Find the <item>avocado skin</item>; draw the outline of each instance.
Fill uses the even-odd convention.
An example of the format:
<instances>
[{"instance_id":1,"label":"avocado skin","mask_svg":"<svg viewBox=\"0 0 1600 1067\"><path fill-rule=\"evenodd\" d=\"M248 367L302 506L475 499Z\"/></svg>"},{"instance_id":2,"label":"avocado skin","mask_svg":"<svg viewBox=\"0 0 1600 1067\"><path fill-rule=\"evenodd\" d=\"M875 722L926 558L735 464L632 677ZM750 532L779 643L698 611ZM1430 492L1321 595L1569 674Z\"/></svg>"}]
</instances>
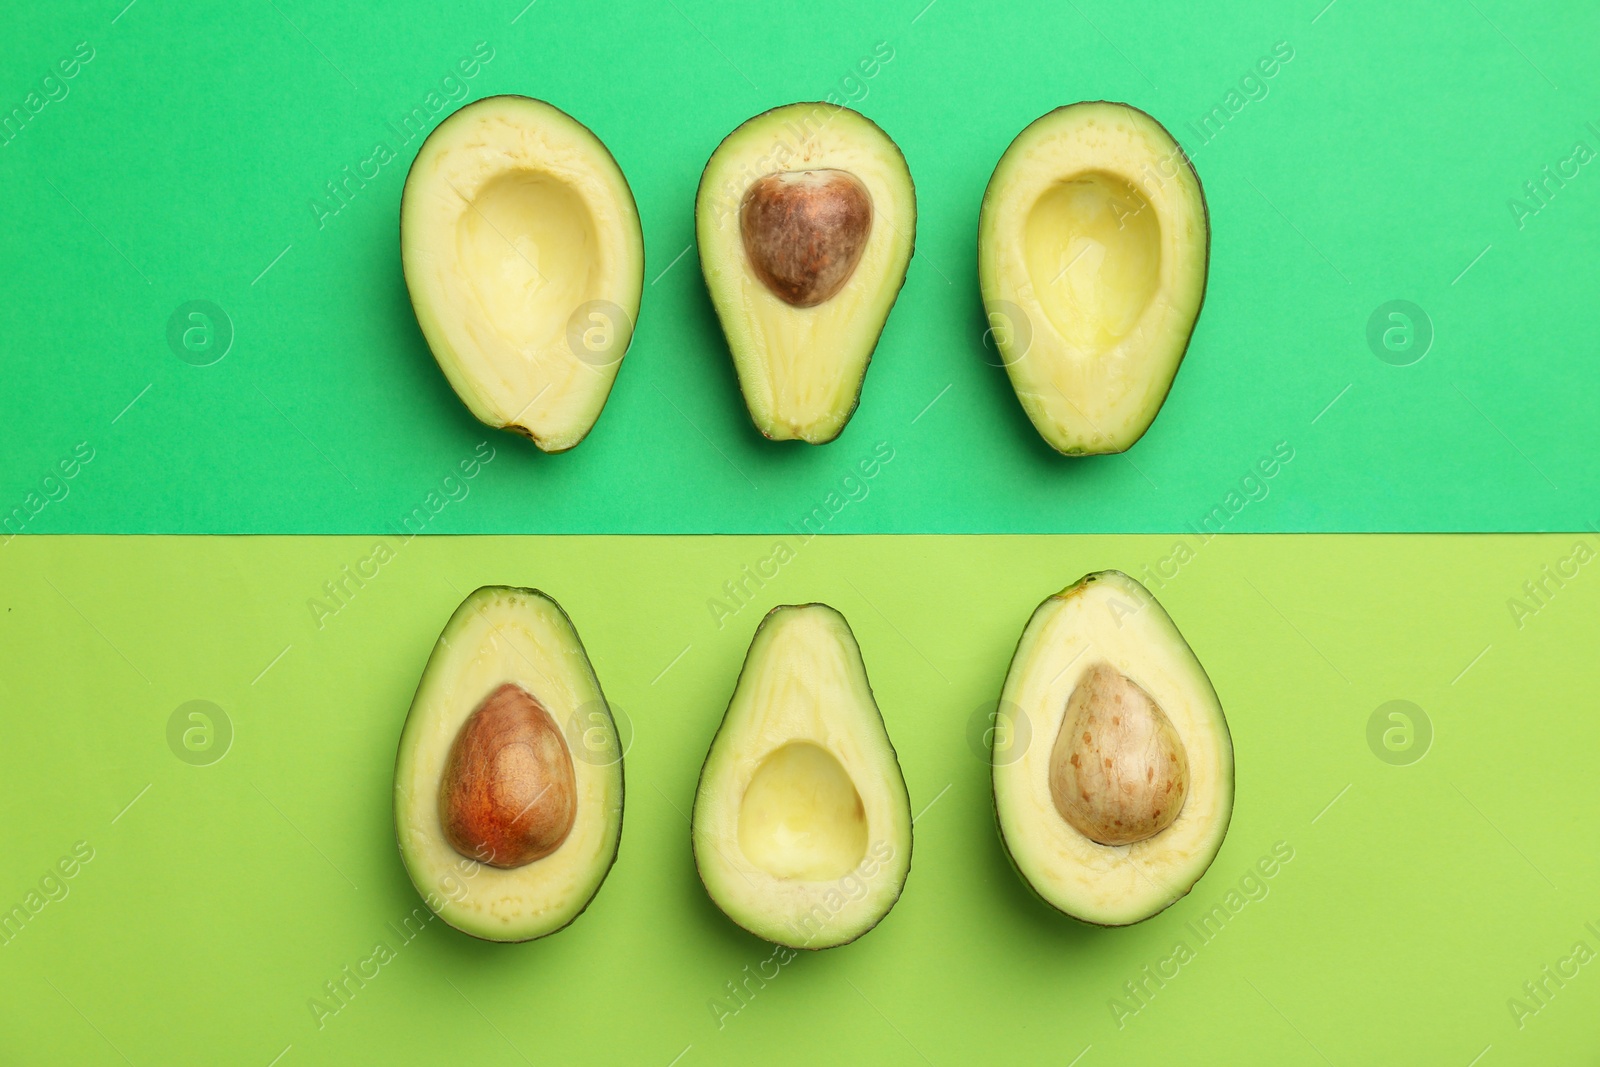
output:
<instances>
[{"instance_id":1,"label":"avocado skin","mask_svg":"<svg viewBox=\"0 0 1600 1067\"><path fill-rule=\"evenodd\" d=\"M1002 851L1009 866L1031 895L1051 909L1082 924L1103 929L1113 929L1136 925L1160 914L1187 896L1210 869L1216 858L1215 853L1186 889L1160 908L1143 918L1127 923L1103 923L1077 915L1059 907L1039 893L1017 864L1005 835L999 813L997 796L993 787L993 761L994 737L991 741L991 812ZM1022 642L1030 627L1033 619L1051 600L1068 599L1087 586L1113 575L1136 581L1120 571L1110 569L1087 574L1062 592L1053 595L1040 604L1030 616L1029 624L1024 627L1011 661L1014 665ZM1231 818L1234 805L1230 804L1223 828L1224 836L1231 825ZM1237 797L1237 768L1233 771L1235 802ZM1201 673L1206 674L1202 664Z\"/></svg>"},{"instance_id":2,"label":"avocado skin","mask_svg":"<svg viewBox=\"0 0 1600 1067\"><path fill-rule=\"evenodd\" d=\"M431 130L419 146L411 164L408 168L402 191L399 214L397 220L397 236L403 262L405 243L404 220L406 199L411 189L411 177L416 165L428 143L438 132L443 123L461 111L485 102L500 99L527 100L544 104L560 111L575 124L590 134L620 174L631 195L631 184L627 182L626 173L617 162L608 145L586 125L553 103L523 94L503 93L473 100L452 112L443 119ZM604 409L615 386L616 375L607 384L605 395L602 399L600 414L584 433L570 445L564 448L554 449L546 449L529 433L519 427L509 426L492 427L532 441L540 451L550 455L557 455L570 451L585 440L604 415ZM641 286L646 273L646 261L648 254L647 250L640 254L638 276ZM642 220L635 209L635 228L639 236L640 248L645 249L642 230ZM631 348L637 333L636 329L630 333L628 346L618 358L619 363ZM401 269L402 281L407 287L408 299L412 301L414 306L415 299ZM424 339L425 347L428 342Z\"/></svg>"},{"instance_id":3,"label":"avocado skin","mask_svg":"<svg viewBox=\"0 0 1600 1067\"><path fill-rule=\"evenodd\" d=\"M1193 176L1199 190L1205 236L1205 259L1206 267L1194 316L1166 389L1156 407L1157 414L1164 407L1181 367L1204 309L1209 282L1212 230L1209 214L1209 206L1203 183L1187 151L1165 126L1151 114L1126 102L1099 99L1058 106L1030 123L1014 137L1000 157L1002 161L1010 149L1030 128L1062 111L1080 104L1104 104L1123 107L1146 117L1178 147L1184 164ZM1091 453L1057 448L1041 435L1046 444L1059 454L1076 458L1095 455L1119 455L1129 450L1140 441L1154 424L1153 418L1143 431L1123 448ZM984 207L989 203L994 177L993 172L980 204L980 219ZM978 242L980 257L982 243L980 234ZM987 305L984 316L987 321Z\"/></svg>"},{"instance_id":4,"label":"avocado skin","mask_svg":"<svg viewBox=\"0 0 1600 1067\"><path fill-rule=\"evenodd\" d=\"M895 150L906 167L907 181L911 184L912 200L914 206L916 193L914 181L902 149L885 131L869 118L841 105L836 106L823 102L812 102L798 101L790 104L773 107L746 120L738 125L721 140L708 158L697 186L696 203L698 207L700 193L704 188L707 174L713 161L726 143L730 139L742 129L751 124L767 118L777 112L791 107L804 106L827 108L834 112L848 109L884 135L885 139ZM865 377L884 331L880 329L864 364L849 408L837 431L832 436L822 440L802 442L816 446L829 444L841 435L859 408ZM756 423L743 383L736 371L735 377L738 381L741 395L745 400L746 411L755 429L765 440L775 440ZM889 300L884 329L887 328L888 317L905 285L908 269L895 290L893 297ZM911 245L908 251L908 262L915 257L916 228L916 217L914 213L911 222ZM726 340L729 325L722 317L717 301L712 299L712 306ZM708 295L711 291L711 282L705 271L705 264L701 258L702 276Z\"/></svg>"},{"instance_id":5,"label":"avocado skin","mask_svg":"<svg viewBox=\"0 0 1600 1067\"><path fill-rule=\"evenodd\" d=\"M488 592L505 592L535 596L548 602L560 615L576 635L577 630L562 606L552 597L537 588L495 585L479 587L466 597L452 614L438 638L420 677L417 690L419 694L436 657L442 649L458 618L472 606L479 595ZM626 808L625 801L626 773L619 775L618 810L618 844L597 883L595 891L563 926L532 937L504 939L490 938L455 927L446 921L444 925L475 940L496 944L520 944L548 937L567 928L587 911L597 896L615 863L621 848L621 837ZM394 776L396 781L400 775L400 754L397 746ZM394 828L397 852L402 851L398 824ZM605 699L596 673L595 683L601 699ZM416 892L416 886L408 874L407 881ZM618 762L621 771L624 756L619 753ZM425 906L427 901L418 893Z\"/></svg>"},{"instance_id":6,"label":"avocado skin","mask_svg":"<svg viewBox=\"0 0 1600 1067\"><path fill-rule=\"evenodd\" d=\"M876 928L893 909L903 894L905 885L909 879L914 859L914 835L910 835L906 845L907 853L907 867L905 876L896 887L894 896L881 916L854 937L836 944L823 946L787 945L783 947L811 952L821 952L851 944ZM715 743L727 723L727 710L731 710L733 696L730 694L729 709L725 709L723 718L713 739L697 780L695 804L691 808L690 819L691 829L694 825L694 810L698 807L700 792L699 785L703 783L710 752L716 748ZM776 613L786 607L827 607L833 610L830 605L815 601L797 605L780 605L769 610L753 632L750 644L754 648L756 637ZM709 899L715 904L715 899L700 867L698 854L695 858L696 872ZM734 917L723 912L738 927L768 943L781 944L768 941L765 937L741 923ZM734 684L733 693L737 695L739 684L750 665L748 653ZM884 732L891 753L898 763L899 757L885 728ZM876 709L876 700L869 681L868 689ZM881 709L877 714L882 722Z\"/></svg>"}]
</instances>

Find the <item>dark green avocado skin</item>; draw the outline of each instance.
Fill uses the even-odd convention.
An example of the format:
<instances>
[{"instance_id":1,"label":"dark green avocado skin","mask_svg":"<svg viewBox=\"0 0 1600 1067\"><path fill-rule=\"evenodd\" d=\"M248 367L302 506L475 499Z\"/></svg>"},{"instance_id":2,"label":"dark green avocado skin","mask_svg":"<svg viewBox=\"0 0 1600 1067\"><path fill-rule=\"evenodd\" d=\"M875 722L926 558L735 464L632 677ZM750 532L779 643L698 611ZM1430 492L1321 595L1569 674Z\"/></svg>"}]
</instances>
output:
<instances>
[{"instance_id":1,"label":"dark green avocado skin","mask_svg":"<svg viewBox=\"0 0 1600 1067\"><path fill-rule=\"evenodd\" d=\"M1160 914L1187 896L1215 863L1215 854L1185 890L1159 909L1144 918L1128 923L1103 923L1080 916L1060 908L1040 894L1017 864L1005 836L998 809L998 800L993 788L993 762L994 740L991 737L991 812L1002 851L1009 866L1031 895L1052 910L1083 924L1104 929L1110 929L1137 925ZM1096 582L1109 575L1122 573L1112 570L1089 573L1069 588L1069 592ZM1033 619L1050 601L1064 594L1055 594L1040 604L1022 630L1023 636L1027 633ZM1230 806L1223 829L1224 835L1231 824L1232 811L1237 802L1237 770L1235 766L1235 804ZM1020 635L1017 647L1010 663L1015 664L1022 640Z\"/></svg>"},{"instance_id":2,"label":"dark green avocado skin","mask_svg":"<svg viewBox=\"0 0 1600 1067\"><path fill-rule=\"evenodd\" d=\"M618 763L621 771L618 798L618 847L614 850L596 887L595 891L577 912L564 925L531 938L509 939L486 938L444 923L449 928L476 940L494 944L522 944L548 937L564 930L585 913L595 900L614 866L621 849L622 824L625 818L626 772L622 765L623 756L619 754ZM466 597L452 614L435 645L418 685L419 691L436 654L443 649L447 635L452 632L456 620L481 593L502 591L536 596L545 600L558 612L574 634L578 632L564 608L553 597L536 588L507 586L481 586ZM394 776L398 778L401 772L399 765L399 752L397 747ZM400 850L399 826L394 826L396 850ZM602 700L605 698L596 673L594 682ZM419 897L426 906L426 898ZM417 888L412 882L413 892ZM412 883L408 875L407 882Z\"/></svg>"},{"instance_id":3,"label":"dark green avocado skin","mask_svg":"<svg viewBox=\"0 0 1600 1067\"><path fill-rule=\"evenodd\" d=\"M828 444L837 439L849 424L859 407L865 378L882 337L881 328L864 363L860 378L857 382L849 409L834 435L826 439L813 442L802 442L816 446ZM792 104L778 106L767 110L745 121L727 134L708 158L697 187L696 197L697 213L700 192L704 187L707 173L711 164L724 144L741 129L786 108L799 105L804 106L806 102L800 101ZM911 221L912 234L911 245L908 251L908 262L915 257L916 229L915 199L916 195L914 181L911 177L909 165L906 166L907 179L912 188L913 214ZM904 153L895 141L874 122L858 112L853 112L875 128L884 133L885 139L893 147L903 163L905 163ZM906 277L902 276L901 281L889 303L885 319L884 329L886 329L889 315L904 288ZM811 102L809 106L827 109L831 111L852 110L839 105L834 105L823 102ZM728 324L723 318L717 301L713 299L712 304L726 339ZM752 425L764 439L773 440L755 421L751 414ZM741 395L745 400L747 415L750 411L749 398L741 381L739 385ZM712 283L705 273L705 265L702 259L702 277L709 295Z\"/></svg>"},{"instance_id":4,"label":"dark green avocado skin","mask_svg":"<svg viewBox=\"0 0 1600 1067\"><path fill-rule=\"evenodd\" d=\"M905 877L896 888L895 895L889 906L879 918L851 939L833 945L817 946L779 942L767 942L782 945L787 948L812 952L820 952L854 943L874 929L893 911L904 891L905 883L909 879L914 859L914 834L907 843L907 868ZM698 806L700 791L699 786L704 780L706 765L709 761L709 754L715 747L715 739L720 736L727 721L727 714L725 710L724 717L708 750L707 759L702 762L701 772L697 779L695 805L691 807L690 820L691 829L694 825L694 808ZM784 607L832 607L820 602L810 602L800 605L781 605L773 608L764 616L753 633L749 647L754 647L756 637L776 613ZM696 854L695 859L696 872L709 898L711 894ZM732 691L737 694L739 682L750 665L748 651L747 656ZM768 940L755 931L751 930L730 915L728 918L736 925L764 941ZM889 748L898 763L898 754L894 749L892 740L888 740ZM729 707L731 711L732 699L730 695ZM873 703L876 709L876 699L874 694ZM870 680L867 688L871 694ZM881 709L878 713L881 722ZM884 736L888 738L887 729Z\"/></svg>"}]
</instances>

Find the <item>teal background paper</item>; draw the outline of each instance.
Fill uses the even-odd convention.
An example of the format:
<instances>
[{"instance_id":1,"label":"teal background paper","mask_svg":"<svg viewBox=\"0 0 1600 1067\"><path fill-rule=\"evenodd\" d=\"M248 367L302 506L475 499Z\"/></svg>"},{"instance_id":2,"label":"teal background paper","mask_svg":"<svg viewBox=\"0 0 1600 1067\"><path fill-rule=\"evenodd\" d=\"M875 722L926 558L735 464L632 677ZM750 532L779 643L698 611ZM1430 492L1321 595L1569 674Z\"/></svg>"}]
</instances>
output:
<instances>
[{"instance_id":1,"label":"teal background paper","mask_svg":"<svg viewBox=\"0 0 1600 1067\"><path fill-rule=\"evenodd\" d=\"M0 277L7 377L0 405L0 509L14 532L392 532L487 438L497 457L446 508L427 508L426 532L727 532L805 529L828 532L1184 531L1290 531L1586 529L1596 518L1594 255L1600 203L1596 10L1581 5L1307 3L1212 5L1136 18L1110 2L980 5L967 0L858 5L822 0L741 7L697 0L359 5L280 0L243 5L108 1L19 7L0 36L0 106L22 109L0 146ZM618 158L637 196L647 242L646 290L636 339L595 433L573 453L553 458L476 423L452 394L418 333L401 277L397 244L398 195L424 130L464 100L507 91L547 98L593 128ZM1175 389L1148 436L1126 455L1073 461L1051 454L1026 421L986 339L975 275L976 212L991 169L1016 132L1049 108L1084 98L1124 99L1153 113L1189 148L1206 188L1214 231L1208 299ZM739 122L778 103L833 97L876 120L905 150L920 196L917 252L846 433L825 448L764 442L750 426L692 248L694 187L710 151ZM216 333L181 336L195 307L210 314ZM78 445L94 455L70 480L56 472ZM859 471L880 447L894 455L870 480ZM1294 456L1267 479L1260 464L1278 449Z\"/></svg>"}]
</instances>

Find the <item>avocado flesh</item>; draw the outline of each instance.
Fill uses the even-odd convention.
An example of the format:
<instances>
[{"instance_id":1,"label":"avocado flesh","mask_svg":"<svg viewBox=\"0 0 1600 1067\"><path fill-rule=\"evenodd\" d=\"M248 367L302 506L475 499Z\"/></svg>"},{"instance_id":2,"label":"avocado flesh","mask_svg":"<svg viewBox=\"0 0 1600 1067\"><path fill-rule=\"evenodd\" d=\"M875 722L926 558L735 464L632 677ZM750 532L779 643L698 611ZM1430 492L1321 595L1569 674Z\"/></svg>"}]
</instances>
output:
<instances>
[{"instance_id":1,"label":"avocado flesh","mask_svg":"<svg viewBox=\"0 0 1600 1067\"><path fill-rule=\"evenodd\" d=\"M546 452L565 451L579 443L597 421L631 339L642 293L644 254L639 216L628 183L607 149L587 128L550 104L520 96L497 96L467 104L448 117L426 138L408 175L401 204L401 261L417 320L436 360L460 398L481 422L527 436Z\"/></svg>"},{"instance_id":2,"label":"avocado flesh","mask_svg":"<svg viewBox=\"0 0 1600 1067\"><path fill-rule=\"evenodd\" d=\"M710 897L734 922L765 940L797 949L823 949L851 942L875 926L899 899L910 866L912 834L909 798L897 758L875 703L858 646L844 617L825 604L777 607L758 626L728 709L704 762L694 807L692 840L698 871Z\"/></svg>"},{"instance_id":3,"label":"avocado flesh","mask_svg":"<svg viewBox=\"0 0 1600 1067\"><path fill-rule=\"evenodd\" d=\"M799 103L775 109L744 122L717 147L703 173L696 201L696 230L703 275L728 343L748 410L757 428L766 438L824 443L838 436L854 411L870 359L904 279L913 248L916 219L915 193L905 159L893 141L871 121L851 110L822 103ZM814 304L798 306L775 290L758 252L754 262L745 227L749 194L765 180L800 182L827 176L830 171L860 184L870 206L870 222L859 248L843 248L856 256L840 288ZM787 295L803 302L811 297L798 286ZM859 212L840 224L850 230ZM828 293L826 284L816 287L816 296Z\"/></svg>"},{"instance_id":4,"label":"avocado flesh","mask_svg":"<svg viewBox=\"0 0 1600 1067\"><path fill-rule=\"evenodd\" d=\"M1182 149L1154 118L1123 103L1078 103L1049 112L1022 131L999 160L982 201L979 228L979 280L994 339L1021 404L1041 436L1057 451L1070 455L1121 452L1135 443L1150 426L1169 392L1202 306L1208 271L1209 221L1200 182Z\"/></svg>"},{"instance_id":5,"label":"avocado flesh","mask_svg":"<svg viewBox=\"0 0 1600 1067\"><path fill-rule=\"evenodd\" d=\"M1004 685L1000 708L1014 720L994 735L993 778L995 808L1002 842L1021 878L1047 903L1075 918L1101 925L1126 925L1151 917L1189 892L1219 851L1231 817L1234 775L1231 736L1220 704L1206 673L1168 615L1141 584L1119 571L1093 573L1039 605L1022 635ZM1183 769L1176 793L1181 805L1176 815L1158 808L1156 820L1132 835L1149 834L1127 844L1106 844L1088 835L1062 812L1056 788L1063 725L1082 686L1095 684L1112 671L1158 708L1161 717L1139 736L1170 729L1177 737L1149 746ZM1154 777L1154 792L1169 796L1159 776ZM1122 754L1136 760L1148 753L1139 751Z\"/></svg>"},{"instance_id":6,"label":"avocado flesh","mask_svg":"<svg viewBox=\"0 0 1600 1067\"><path fill-rule=\"evenodd\" d=\"M494 941L525 941L557 931L577 917L597 893L617 854L623 807L623 774L620 742L609 709L577 633L557 603L537 590L484 586L467 597L444 628L425 669L400 737L394 784L394 816L400 851L409 876L427 904L454 928L476 937ZM443 823L441 794L465 728L475 711L510 685L530 695L559 731L555 738L566 747L563 789L571 792L571 811L561 813L561 834L541 857L505 868L506 849L460 850Z\"/></svg>"}]
</instances>

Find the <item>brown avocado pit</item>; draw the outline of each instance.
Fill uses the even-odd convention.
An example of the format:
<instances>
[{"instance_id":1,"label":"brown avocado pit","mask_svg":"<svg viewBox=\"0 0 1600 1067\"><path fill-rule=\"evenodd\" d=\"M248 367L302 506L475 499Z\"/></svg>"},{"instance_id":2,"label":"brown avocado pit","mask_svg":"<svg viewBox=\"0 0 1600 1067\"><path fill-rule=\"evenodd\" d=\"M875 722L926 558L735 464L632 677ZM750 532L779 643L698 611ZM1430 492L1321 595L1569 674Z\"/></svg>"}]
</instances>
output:
<instances>
[{"instance_id":1,"label":"brown avocado pit","mask_svg":"<svg viewBox=\"0 0 1600 1067\"><path fill-rule=\"evenodd\" d=\"M1060 817L1085 836L1104 845L1125 845L1148 839L1169 827L1179 816L1188 790L1189 776L1186 750L1170 719L1143 688L1106 662L1099 662L1087 668L1070 696L1062 725L1052 750L1049 768L1051 795Z\"/></svg>"},{"instance_id":2,"label":"brown avocado pit","mask_svg":"<svg viewBox=\"0 0 1600 1067\"><path fill-rule=\"evenodd\" d=\"M849 280L861 258L874 221L871 194L860 180L846 171L827 169L769 173L752 184L742 200L740 218L743 243L752 271L773 294L791 306L805 308L821 305L839 292Z\"/></svg>"},{"instance_id":3,"label":"brown avocado pit","mask_svg":"<svg viewBox=\"0 0 1600 1067\"><path fill-rule=\"evenodd\" d=\"M574 768L565 740L549 712L531 693L515 683L504 683L490 693L463 723L447 757L439 791L439 816L447 842L462 856L502 869L518 868L550 855L567 839L575 820L577 791Z\"/></svg>"}]
</instances>

